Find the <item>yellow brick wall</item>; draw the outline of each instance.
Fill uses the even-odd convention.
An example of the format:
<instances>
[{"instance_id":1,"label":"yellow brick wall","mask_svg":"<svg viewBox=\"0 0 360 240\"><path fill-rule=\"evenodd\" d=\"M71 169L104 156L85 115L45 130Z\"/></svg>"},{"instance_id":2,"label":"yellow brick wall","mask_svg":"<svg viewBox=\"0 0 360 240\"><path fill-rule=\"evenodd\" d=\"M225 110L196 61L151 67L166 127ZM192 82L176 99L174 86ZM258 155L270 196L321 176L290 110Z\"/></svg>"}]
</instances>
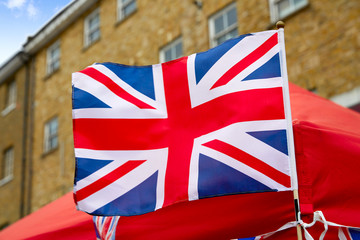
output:
<instances>
[{"instance_id":1,"label":"yellow brick wall","mask_svg":"<svg viewBox=\"0 0 360 240\"><path fill-rule=\"evenodd\" d=\"M333 1L320 0L310 1L309 6L297 14L286 21L285 34L289 80L305 88L316 88L319 95L328 98L350 90L360 85L360 67L359 63L360 55L360 38L357 32L360 27L360 1L353 0L349 1L345 0Z\"/></svg>"},{"instance_id":2,"label":"yellow brick wall","mask_svg":"<svg viewBox=\"0 0 360 240\"><path fill-rule=\"evenodd\" d=\"M25 68L21 68L18 72L7 80L16 80L17 93L16 108L11 111L7 114L3 116L1 113L5 107L5 103L7 84L6 82L0 85L0 160L3 161L4 156L4 152L7 148L12 147L14 148L14 160L13 179L5 184L0 186L0 226L1 226L7 223L12 223L20 217L21 189L22 153L23 155L22 147L24 102Z\"/></svg>"}]
</instances>

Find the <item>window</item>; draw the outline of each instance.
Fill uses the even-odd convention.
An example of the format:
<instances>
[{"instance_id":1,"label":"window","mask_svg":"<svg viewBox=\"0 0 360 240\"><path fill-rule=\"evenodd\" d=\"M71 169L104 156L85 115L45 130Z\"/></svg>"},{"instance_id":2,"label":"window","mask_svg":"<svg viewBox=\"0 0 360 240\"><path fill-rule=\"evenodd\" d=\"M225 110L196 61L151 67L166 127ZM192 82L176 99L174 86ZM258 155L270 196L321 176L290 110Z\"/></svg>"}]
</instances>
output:
<instances>
[{"instance_id":1,"label":"window","mask_svg":"<svg viewBox=\"0 0 360 240\"><path fill-rule=\"evenodd\" d=\"M136 0L118 0L118 7L117 11L118 17L118 21L120 21L124 19L136 10L137 6L136 5Z\"/></svg>"},{"instance_id":2,"label":"window","mask_svg":"<svg viewBox=\"0 0 360 240\"><path fill-rule=\"evenodd\" d=\"M170 43L162 49L160 51L160 62L165 62L169 61L182 57L183 55L182 39L180 38L179 38L174 41Z\"/></svg>"},{"instance_id":3,"label":"window","mask_svg":"<svg viewBox=\"0 0 360 240\"><path fill-rule=\"evenodd\" d=\"M100 20L99 9L96 9L96 10L86 17L84 24L84 43L85 47L88 47L100 38Z\"/></svg>"},{"instance_id":4,"label":"window","mask_svg":"<svg viewBox=\"0 0 360 240\"><path fill-rule=\"evenodd\" d=\"M45 125L44 132L44 152L46 153L54 149L58 146L58 121L57 117L55 117L47 122Z\"/></svg>"},{"instance_id":5,"label":"window","mask_svg":"<svg viewBox=\"0 0 360 240\"><path fill-rule=\"evenodd\" d=\"M217 46L225 41L234 37L238 36L237 23L237 18L236 5L234 4L229 5L229 6L217 13L209 19L209 23L210 43L211 47Z\"/></svg>"},{"instance_id":6,"label":"window","mask_svg":"<svg viewBox=\"0 0 360 240\"><path fill-rule=\"evenodd\" d=\"M48 75L51 74L57 70L60 66L60 42L58 41L48 48L47 53L47 73Z\"/></svg>"},{"instance_id":7,"label":"window","mask_svg":"<svg viewBox=\"0 0 360 240\"><path fill-rule=\"evenodd\" d=\"M336 103L343 106L351 109L355 111L360 112L360 86L349 91L335 96L330 99L331 100Z\"/></svg>"},{"instance_id":8,"label":"window","mask_svg":"<svg viewBox=\"0 0 360 240\"><path fill-rule=\"evenodd\" d=\"M276 22L277 20L282 19L299 10L307 5L308 1L306 0L269 0L270 11L271 15L271 20L272 22Z\"/></svg>"},{"instance_id":9,"label":"window","mask_svg":"<svg viewBox=\"0 0 360 240\"><path fill-rule=\"evenodd\" d=\"M12 146L4 151L3 158L1 162L0 185L2 185L10 181L13 177L14 156L14 149Z\"/></svg>"},{"instance_id":10,"label":"window","mask_svg":"<svg viewBox=\"0 0 360 240\"><path fill-rule=\"evenodd\" d=\"M6 85L5 103L5 107L2 112L2 116L4 116L10 112L11 110L15 109L16 105L16 96L17 92L16 85L16 81L14 80L10 82Z\"/></svg>"}]
</instances>

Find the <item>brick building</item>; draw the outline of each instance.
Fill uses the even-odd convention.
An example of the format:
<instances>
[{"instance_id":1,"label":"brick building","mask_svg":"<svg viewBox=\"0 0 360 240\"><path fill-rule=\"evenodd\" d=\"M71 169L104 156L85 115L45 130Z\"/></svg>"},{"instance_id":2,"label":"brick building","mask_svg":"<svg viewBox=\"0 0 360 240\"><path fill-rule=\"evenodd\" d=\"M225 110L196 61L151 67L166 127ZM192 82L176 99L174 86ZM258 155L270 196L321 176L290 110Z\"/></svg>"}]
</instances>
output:
<instances>
[{"instance_id":1,"label":"brick building","mask_svg":"<svg viewBox=\"0 0 360 240\"><path fill-rule=\"evenodd\" d=\"M333 100L347 107L356 107L360 102L360 81L359 54L360 38L356 31L360 28L360 2L356 0L327 1L323 0L263 0L245 1L223 0L158 0L154 1L138 0L78 0L71 3L55 16L33 36L29 37L22 50L0 68L0 148L1 152L0 199L0 227L11 223L72 190L74 171L74 158L72 132L71 97L71 73L82 69L95 62L115 62L133 65L149 65L206 50L232 37L242 34L272 29L276 21L281 19L286 21L285 32L289 80L322 96Z\"/></svg>"}]
</instances>

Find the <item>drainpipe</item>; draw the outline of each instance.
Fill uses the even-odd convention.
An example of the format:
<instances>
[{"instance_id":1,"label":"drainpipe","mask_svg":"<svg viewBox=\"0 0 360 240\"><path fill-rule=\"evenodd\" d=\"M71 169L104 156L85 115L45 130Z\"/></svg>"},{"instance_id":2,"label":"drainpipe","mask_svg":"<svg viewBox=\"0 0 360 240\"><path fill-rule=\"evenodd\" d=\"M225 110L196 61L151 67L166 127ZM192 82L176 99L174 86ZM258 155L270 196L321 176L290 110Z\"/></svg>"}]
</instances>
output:
<instances>
[{"instance_id":1,"label":"drainpipe","mask_svg":"<svg viewBox=\"0 0 360 240\"><path fill-rule=\"evenodd\" d=\"M31 209L32 178L32 147L33 125L33 101L35 81L34 74L35 58L24 52L22 53L21 59L26 68L25 71L24 108L23 129L22 150L22 164L21 175L20 198L20 218L22 218L30 213Z\"/></svg>"},{"instance_id":2,"label":"drainpipe","mask_svg":"<svg viewBox=\"0 0 360 240\"><path fill-rule=\"evenodd\" d=\"M29 64L28 62L29 58L27 54L23 52L21 55L21 60L22 62L25 66L25 80L23 106L24 110L23 115L23 127L22 148L22 154L21 175L20 197L20 218L24 217L25 215L24 207L25 203L24 201L25 197L24 198L25 192L26 170L26 156L27 150L26 152L27 140L27 136L28 114L28 105L29 89L28 91L29 85Z\"/></svg>"},{"instance_id":3,"label":"drainpipe","mask_svg":"<svg viewBox=\"0 0 360 240\"><path fill-rule=\"evenodd\" d=\"M29 94L30 92L29 99L29 124L28 147L28 172L27 185L28 183L27 189L28 189L26 198L27 204L26 214L27 214L31 213L32 199L32 194L33 172L33 151L34 123L34 110L35 104L34 106L35 101L34 97L35 97L36 78L35 65L36 61L36 57L35 56L31 56L30 61L29 84Z\"/></svg>"},{"instance_id":4,"label":"drainpipe","mask_svg":"<svg viewBox=\"0 0 360 240\"><path fill-rule=\"evenodd\" d=\"M20 218L24 217L26 215L25 208L25 193L26 189L27 159L27 151L28 131L28 127L29 121L28 123L29 113L29 98L30 88L29 90L30 82L30 65L29 63L30 57L27 53L23 52L22 52L21 56L21 60L22 62L25 66L25 77L24 96L24 100L23 105L24 109L23 116L23 126L22 149L22 156L21 175L20 198Z\"/></svg>"}]
</instances>

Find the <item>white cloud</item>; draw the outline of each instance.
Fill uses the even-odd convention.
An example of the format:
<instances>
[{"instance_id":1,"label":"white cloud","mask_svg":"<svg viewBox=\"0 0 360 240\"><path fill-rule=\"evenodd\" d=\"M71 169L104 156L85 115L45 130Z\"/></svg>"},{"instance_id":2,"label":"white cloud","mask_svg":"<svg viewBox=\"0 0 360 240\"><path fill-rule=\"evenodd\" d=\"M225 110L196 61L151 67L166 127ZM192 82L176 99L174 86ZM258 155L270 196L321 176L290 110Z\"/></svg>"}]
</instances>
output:
<instances>
[{"instance_id":1,"label":"white cloud","mask_svg":"<svg viewBox=\"0 0 360 240\"><path fill-rule=\"evenodd\" d=\"M8 8L12 9L17 8L22 8L26 2L26 0L8 0L5 4Z\"/></svg>"},{"instance_id":2,"label":"white cloud","mask_svg":"<svg viewBox=\"0 0 360 240\"><path fill-rule=\"evenodd\" d=\"M30 18L34 18L36 15L37 17L37 15L39 11L34 5L32 1L30 2L29 3L27 7L27 13Z\"/></svg>"}]
</instances>

